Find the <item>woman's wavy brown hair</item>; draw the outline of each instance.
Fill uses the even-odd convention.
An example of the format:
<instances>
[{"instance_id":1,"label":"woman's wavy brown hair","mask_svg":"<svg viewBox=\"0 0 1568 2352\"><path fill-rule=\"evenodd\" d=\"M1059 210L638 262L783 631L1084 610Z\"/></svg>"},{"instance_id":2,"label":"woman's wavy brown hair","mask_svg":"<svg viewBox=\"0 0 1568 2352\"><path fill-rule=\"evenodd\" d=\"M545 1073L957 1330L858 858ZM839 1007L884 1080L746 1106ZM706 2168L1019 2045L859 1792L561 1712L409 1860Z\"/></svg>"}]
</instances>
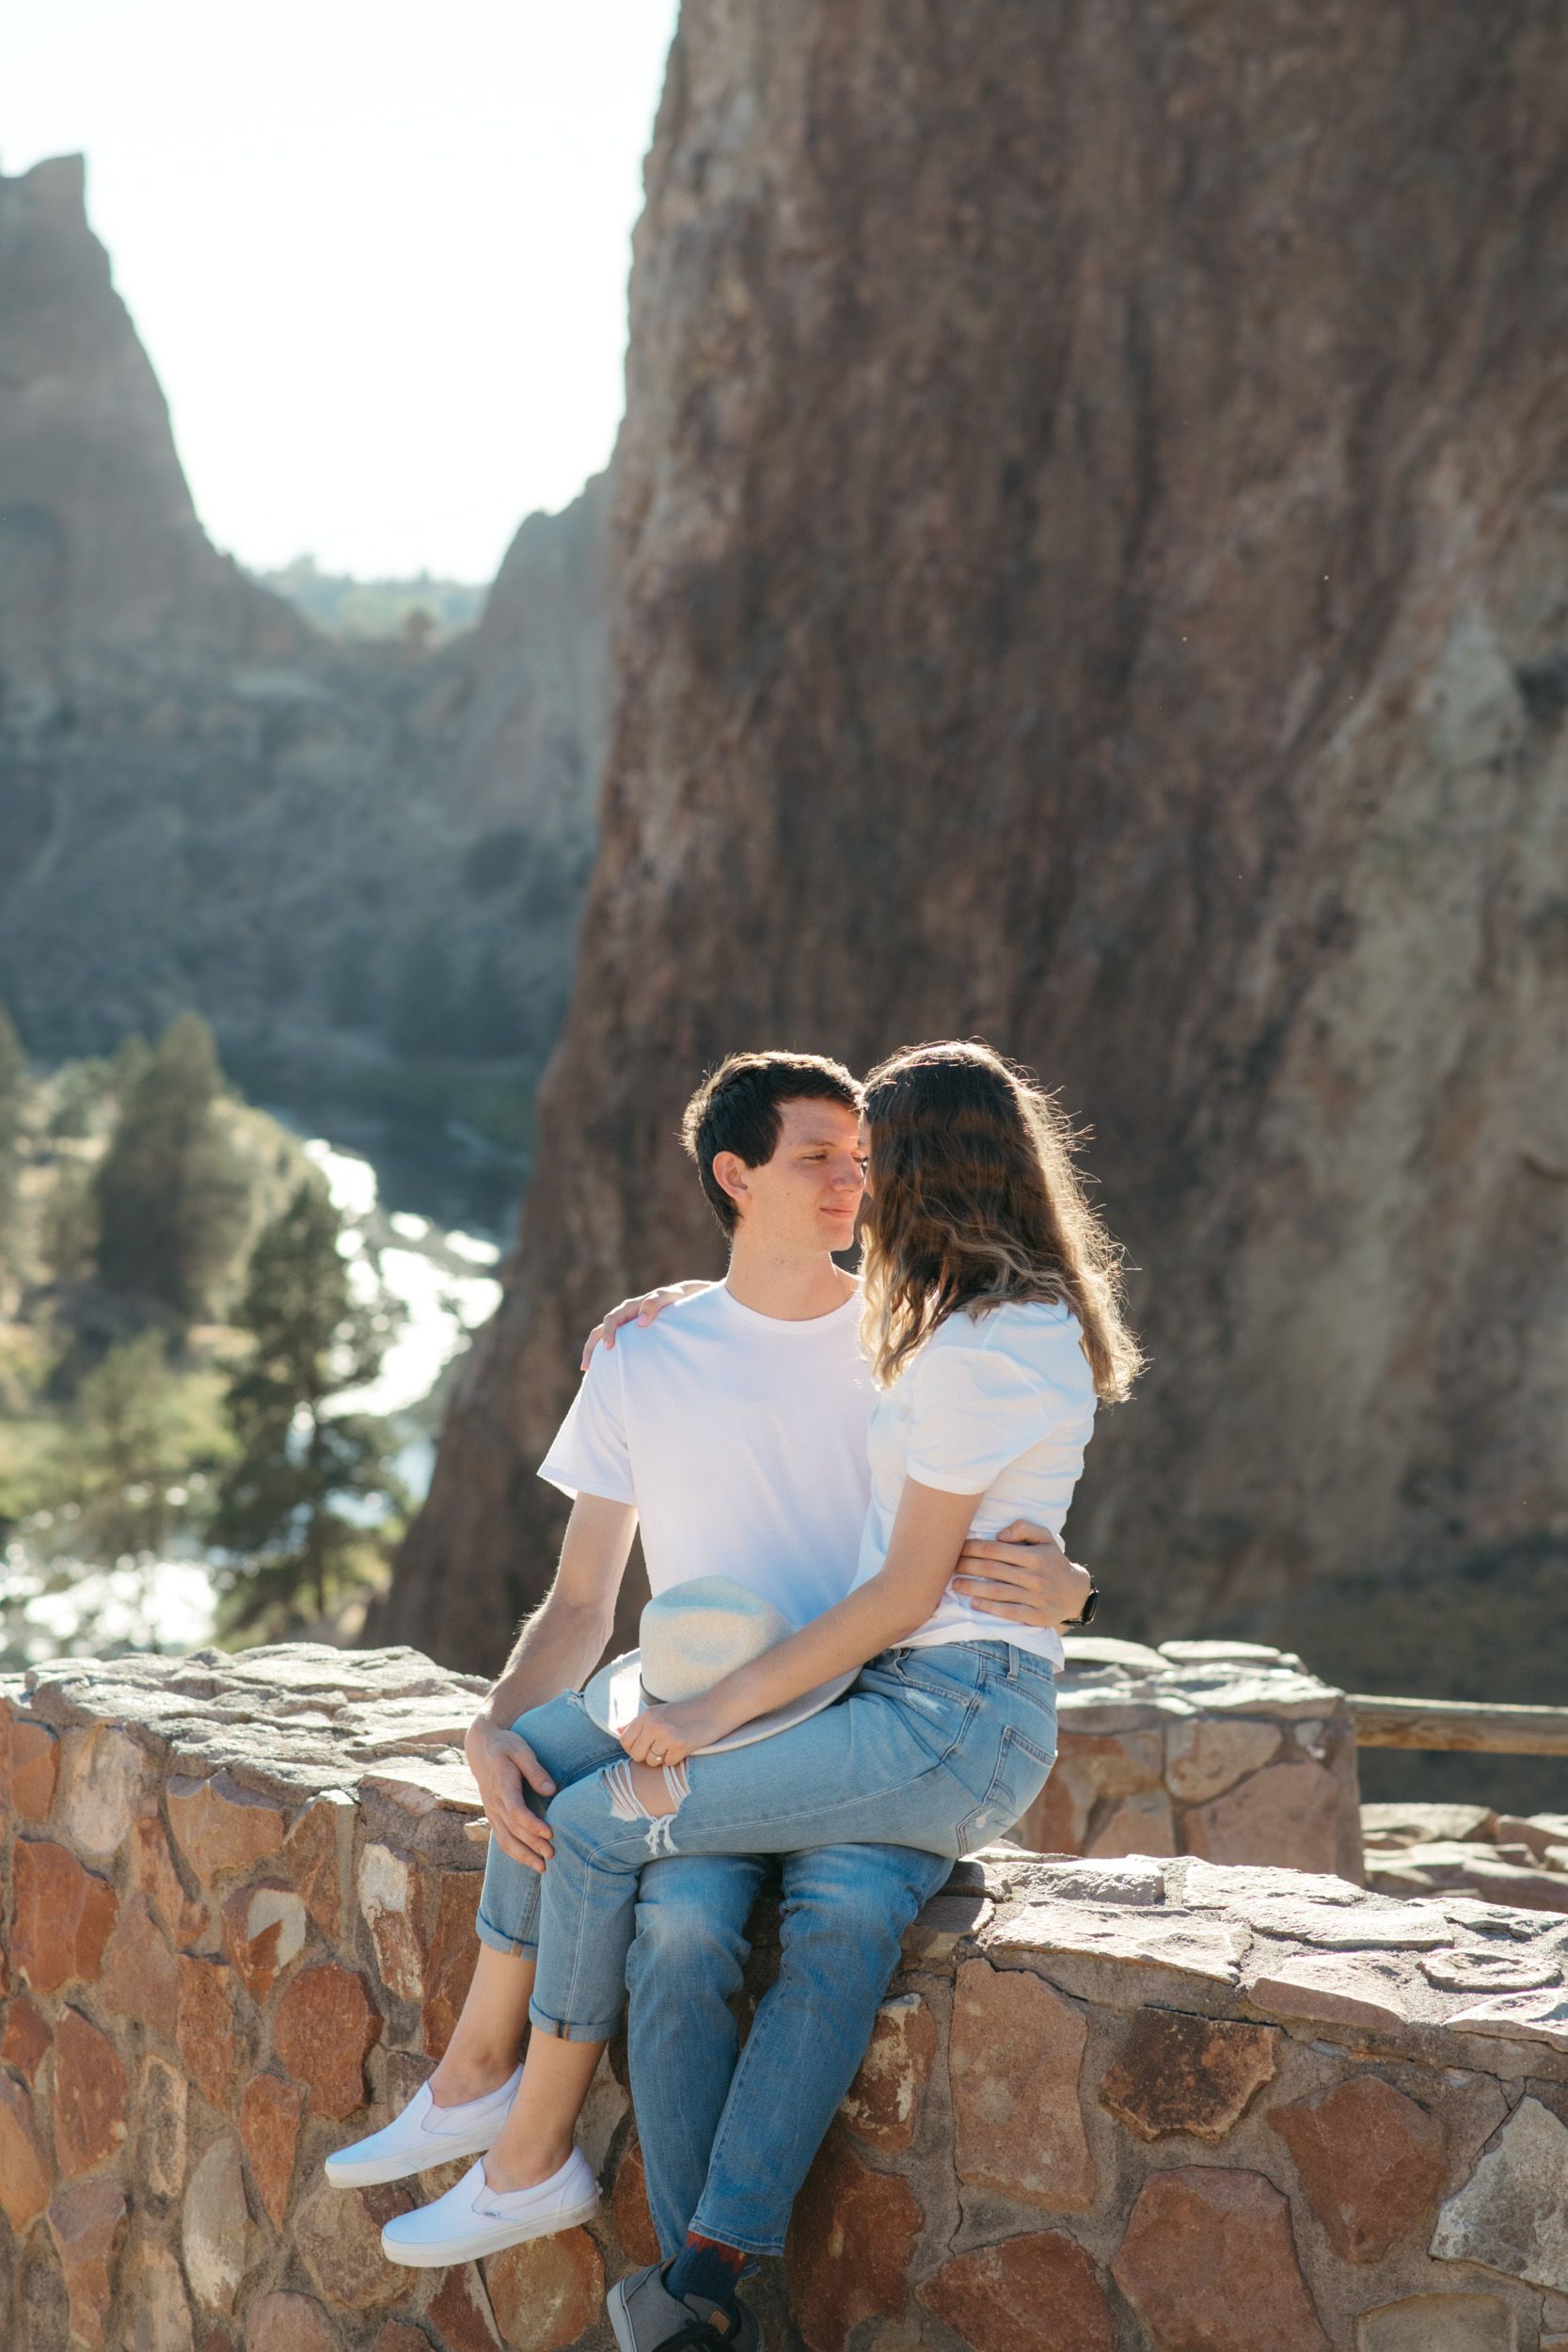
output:
<instances>
[{"instance_id":1,"label":"woman's wavy brown hair","mask_svg":"<svg viewBox=\"0 0 1568 2352\"><path fill-rule=\"evenodd\" d=\"M908 1049L884 1061L865 1081L863 1102L870 1135L869 1194L863 1214L864 1289L863 1340L879 1386L890 1386L921 1344L954 1312L1012 1300L1064 1303L1078 1320L1097 1394L1103 1402L1125 1398L1145 1359L1124 1318L1121 1252L1092 1206L1072 1161L1078 1139L1059 1107L1022 1072L979 1041L944 1041Z\"/></svg>"}]
</instances>

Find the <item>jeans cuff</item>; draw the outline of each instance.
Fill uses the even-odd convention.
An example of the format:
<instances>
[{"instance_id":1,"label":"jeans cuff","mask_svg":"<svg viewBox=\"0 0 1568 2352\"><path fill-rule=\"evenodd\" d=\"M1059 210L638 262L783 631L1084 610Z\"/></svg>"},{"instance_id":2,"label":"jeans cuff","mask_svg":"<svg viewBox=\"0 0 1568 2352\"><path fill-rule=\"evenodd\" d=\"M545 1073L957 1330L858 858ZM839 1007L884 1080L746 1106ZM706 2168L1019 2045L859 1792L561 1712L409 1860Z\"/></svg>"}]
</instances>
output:
<instances>
[{"instance_id":1,"label":"jeans cuff","mask_svg":"<svg viewBox=\"0 0 1568 2352\"><path fill-rule=\"evenodd\" d=\"M531 2026L551 2038L578 2042L607 2042L613 2038L620 2022L619 2012L608 2020L586 2024L559 2020L546 2012L536 2001L531 2000L529 2013Z\"/></svg>"},{"instance_id":2,"label":"jeans cuff","mask_svg":"<svg viewBox=\"0 0 1568 2352\"><path fill-rule=\"evenodd\" d=\"M481 1910L476 1918L475 1930L478 1939L491 1948L507 1956L536 1959L538 1947L536 1934L531 1938L519 1938L510 1935L488 1921Z\"/></svg>"},{"instance_id":3,"label":"jeans cuff","mask_svg":"<svg viewBox=\"0 0 1568 2352\"><path fill-rule=\"evenodd\" d=\"M782 2235L762 2244L721 2219L710 2219L700 2205L689 2225L689 2232L742 2251L758 2262L765 2258L783 2257L785 2241ZM752 2275L754 2263L741 2272L743 2278Z\"/></svg>"}]
</instances>

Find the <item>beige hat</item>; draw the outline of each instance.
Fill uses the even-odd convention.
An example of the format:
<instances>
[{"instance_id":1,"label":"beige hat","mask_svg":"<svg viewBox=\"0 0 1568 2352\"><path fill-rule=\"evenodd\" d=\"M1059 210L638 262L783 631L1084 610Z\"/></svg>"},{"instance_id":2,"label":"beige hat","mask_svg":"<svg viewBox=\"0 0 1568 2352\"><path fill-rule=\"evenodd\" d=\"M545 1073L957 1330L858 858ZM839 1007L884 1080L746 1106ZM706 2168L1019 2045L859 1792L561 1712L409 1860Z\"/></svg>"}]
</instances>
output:
<instances>
[{"instance_id":1,"label":"beige hat","mask_svg":"<svg viewBox=\"0 0 1568 2352\"><path fill-rule=\"evenodd\" d=\"M640 1625L641 1646L599 1669L582 1693L589 1716L602 1728L615 1734L648 1707L701 1696L727 1675L755 1659L797 1629L763 1597L726 1576L689 1581L654 1595L643 1610ZM854 1682L860 1669L854 1667L750 1723L697 1753L717 1753L754 1742L803 1721L833 1701Z\"/></svg>"}]
</instances>

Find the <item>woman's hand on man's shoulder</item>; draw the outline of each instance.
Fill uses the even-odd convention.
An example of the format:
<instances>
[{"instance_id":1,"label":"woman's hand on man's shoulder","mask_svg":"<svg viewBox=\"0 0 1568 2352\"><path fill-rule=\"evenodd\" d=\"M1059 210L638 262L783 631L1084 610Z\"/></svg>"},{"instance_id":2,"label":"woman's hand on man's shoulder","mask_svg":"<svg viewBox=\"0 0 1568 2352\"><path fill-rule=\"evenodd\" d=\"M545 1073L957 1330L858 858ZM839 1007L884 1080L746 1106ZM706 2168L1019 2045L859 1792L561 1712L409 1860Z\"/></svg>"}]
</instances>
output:
<instances>
[{"instance_id":1,"label":"woman's hand on man's shoulder","mask_svg":"<svg viewBox=\"0 0 1568 2352\"><path fill-rule=\"evenodd\" d=\"M613 1351L616 1332L630 1322L643 1327L652 1323L666 1307L713 1286L704 1280L687 1280L666 1285L624 1301L606 1314L588 1335L582 1353L579 1369L586 1371L595 1345L602 1344L607 1353Z\"/></svg>"}]
</instances>

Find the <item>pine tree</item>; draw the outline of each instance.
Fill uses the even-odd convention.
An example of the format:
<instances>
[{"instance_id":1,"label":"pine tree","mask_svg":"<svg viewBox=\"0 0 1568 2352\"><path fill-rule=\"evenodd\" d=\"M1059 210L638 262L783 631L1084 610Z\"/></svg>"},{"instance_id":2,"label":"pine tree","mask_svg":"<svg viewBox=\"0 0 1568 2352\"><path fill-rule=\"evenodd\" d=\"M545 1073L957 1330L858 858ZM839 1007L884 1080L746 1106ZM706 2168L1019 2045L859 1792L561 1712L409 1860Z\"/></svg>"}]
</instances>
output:
<instances>
[{"instance_id":1,"label":"pine tree","mask_svg":"<svg viewBox=\"0 0 1568 2352\"><path fill-rule=\"evenodd\" d=\"M308 1180L257 1241L240 1320L254 1337L254 1354L229 1387L227 1407L239 1452L220 1484L212 1540L243 1561L228 1622L236 1629L255 1622L280 1605L297 1616L300 1595L313 1594L317 1615L325 1615L331 1593L353 1583L356 1555L363 1557L368 1518L399 1511L405 1501L391 1465L395 1441L385 1422L333 1406L335 1397L374 1380L395 1329L394 1311L384 1297L358 1298L340 1246L342 1222L318 1181Z\"/></svg>"},{"instance_id":2,"label":"pine tree","mask_svg":"<svg viewBox=\"0 0 1568 2352\"><path fill-rule=\"evenodd\" d=\"M150 1297L180 1321L194 1321L211 1309L213 1288L244 1239L250 1185L220 1110L223 1078L211 1031L199 1016L186 1012L175 1021L137 1073L132 1063L120 1113L95 1183L101 1229L98 1260L101 1279L112 1290Z\"/></svg>"},{"instance_id":3,"label":"pine tree","mask_svg":"<svg viewBox=\"0 0 1568 2352\"><path fill-rule=\"evenodd\" d=\"M110 1561L160 1552L181 1513L182 1492L196 1469L210 1467L222 1454L226 1432L215 1411L207 1376L182 1375L168 1363L166 1334L151 1329L112 1348L81 1384L68 1422L64 1465L80 1515L71 1524L72 1549L83 1558Z\"/></svg>"},{"instance_id":4,"label":"pine tree","mask_svg":"<svg viewBox=\"0 0 1568 2352\"><path fill-rule=\"evenodd\" d=\"M20 1202L21 1142L27 1090L27 1062L14 1026L6 1009L0 1006L0 1264L13 1254Z\"/></svg>"}]
</instances>

